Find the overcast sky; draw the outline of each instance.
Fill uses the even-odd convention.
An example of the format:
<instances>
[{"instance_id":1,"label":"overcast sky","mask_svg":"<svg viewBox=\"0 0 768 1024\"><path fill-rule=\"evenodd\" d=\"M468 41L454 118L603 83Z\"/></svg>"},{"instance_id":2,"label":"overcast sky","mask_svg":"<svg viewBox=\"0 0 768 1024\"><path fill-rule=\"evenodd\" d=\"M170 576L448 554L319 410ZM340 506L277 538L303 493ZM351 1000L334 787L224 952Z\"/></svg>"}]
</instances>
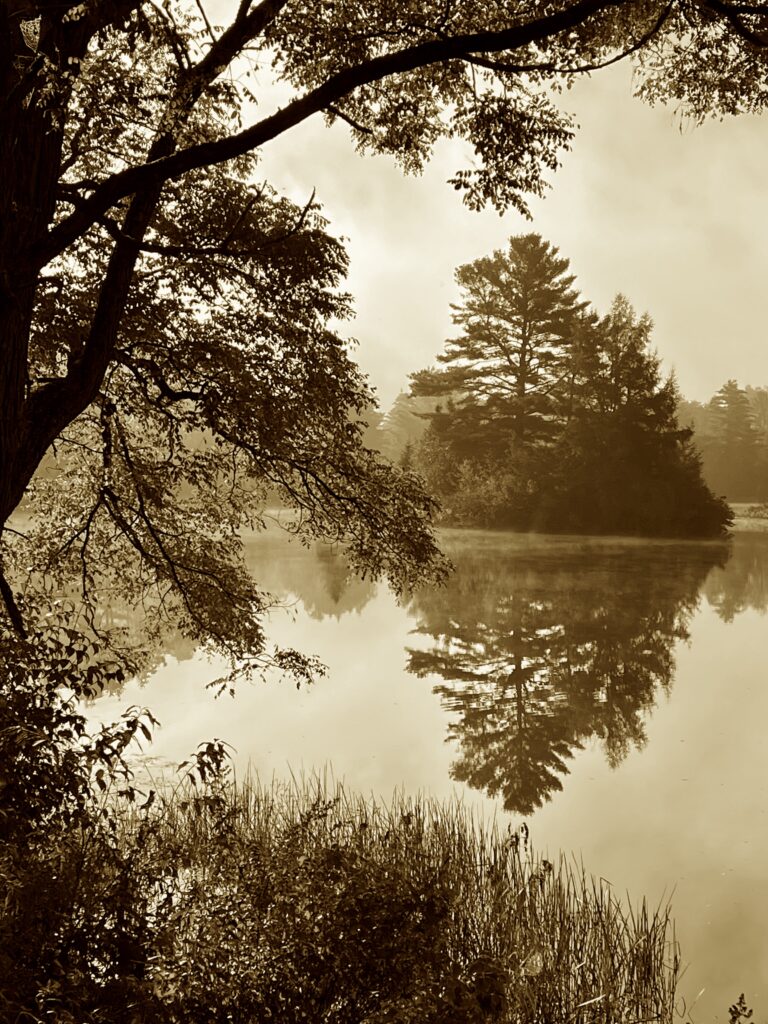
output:
<instances>
[{"instance_id":1,"label":"overcast sky","mask_svg":"<svg viewBox=\"0 0 768 1024\"><path fill-rule=\"evenodd\" d=\"M583 296L604 313L616 292L624 292L638 311L650 313L655 323L654 341L666 368L675 370L684 396L706 401L729 376L744 384L768 385L768 338L765 331L768 260L768 126L766 119L744 118L682 129L673 110L648 107L631 96L630 67L621 65L584 80L562 98L562 106L574 113L581 127L545 199L532 201L532 223L515 213L471 213L446 180L466 159L458 145L444 144L422 177L405 177L389 158L357 156L344 126L327 129L319 116L263 149L264 176L298 201L305 201L314 188L335 233L345 237L352 264L348 285L355 298L357 315L347 332L360 341L355 355L375 386L384 409L407 384L408 374L432 363L452 330L449 304L458 297L453 278L455 267L503 246L509 235L534 230L559 247L570 262Z\"/></svg>"}]
</instances>

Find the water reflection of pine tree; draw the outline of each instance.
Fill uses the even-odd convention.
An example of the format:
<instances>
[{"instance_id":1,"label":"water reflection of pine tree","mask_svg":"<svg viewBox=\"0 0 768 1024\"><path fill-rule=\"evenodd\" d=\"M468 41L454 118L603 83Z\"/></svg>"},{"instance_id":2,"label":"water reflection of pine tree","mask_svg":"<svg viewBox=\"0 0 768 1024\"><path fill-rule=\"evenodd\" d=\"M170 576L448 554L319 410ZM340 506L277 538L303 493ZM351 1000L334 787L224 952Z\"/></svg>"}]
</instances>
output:
<instances>
[{"instance_id":1,"label":"water reflection of pine tree","mask_svg":"<svg viewBox=\"0 0 768 1024\"><path fill-rule=\"evenodd\" d=\"M418 632L433 639L430 649L409 651L409 670L420 676L433 675L442 679L434 688L452 714L449 735L459 743L459 755L452 769L453 778L503 798L506 808L526 815L560 790L571 758L593 735L600 738L610 765L618 765L631 748L645 743L644 722L659 690L669 690L674 673L674 641L685 637L688 618L707 573L723 554L712 547L634 545L630 552L599 544L582 553L555 547L533 557L500 542L498 549L451 552L458 571L446 590L418 595L413 606L419 621Z\"/></svg>"}]
</instances>

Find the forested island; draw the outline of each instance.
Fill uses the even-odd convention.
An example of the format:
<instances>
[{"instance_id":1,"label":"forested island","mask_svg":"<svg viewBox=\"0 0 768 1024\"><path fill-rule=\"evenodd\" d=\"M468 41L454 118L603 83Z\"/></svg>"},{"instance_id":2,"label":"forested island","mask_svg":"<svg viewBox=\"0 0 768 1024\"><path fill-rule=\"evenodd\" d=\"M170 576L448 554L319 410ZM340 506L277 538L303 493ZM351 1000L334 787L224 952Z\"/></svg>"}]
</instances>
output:
<instances>
[{"instance_id":1,"label":"forested island","mask_svg":"<svg viewBox=\"0 0 768 1024\"><path fill-rule=\"evenodd\" d=\"M693 441L693 429L678 418L680 396L673 376L662 379L659 357L652 347L652 318L637 314L626 297L617 295L606 315L599 316L577 290L566 258L536 233L511 237L507 247L459 268L456 273L462 300L451 308L458 334L446 342L436 367L413 374L410 397L401 403L400 416L410 411L417 428L399 451L402 465L417 472L441 503L443 521L451 525L582 533L696 537L721 536L733 520L728 504L713 493L703 476L701 458Z\"/></svg>"}]
</instances>

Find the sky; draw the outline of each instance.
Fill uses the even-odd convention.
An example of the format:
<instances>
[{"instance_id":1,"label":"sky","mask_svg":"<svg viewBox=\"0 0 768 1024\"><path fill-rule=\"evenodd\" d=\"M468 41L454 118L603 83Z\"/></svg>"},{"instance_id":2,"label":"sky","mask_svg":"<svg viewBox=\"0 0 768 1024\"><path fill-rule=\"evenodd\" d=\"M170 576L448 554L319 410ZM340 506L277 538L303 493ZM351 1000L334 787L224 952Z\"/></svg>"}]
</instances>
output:
<instances>
[{"instance_id":1,"label":"sky","mask_svg":"<svg viewBox=\"0 0 768 1024\"><path fill-rule=\"evenodd\" d=\"M683 127L674 110L648 107L632 96L631 68L623 64L582 80L560 99L562 107L574 114L580 128L544 199L531 201L532 221L516 213L469 212L446 180L472 156L461 143L443 143L422 176L405 176L390 157L358 156L342 123L328 129L319 115L262 149L263 176L298 202L306 202L314 188L334 234L344 237L351 262L347 286L355 298L356 319L341 330L358 341L354 356L369 376L384 410L408 384L408 374L432 364L452 330L449 305L458 298L454 268L504 246L509 236L535 230L567 256L581 293L603 314L618 291L626 295L639 312L649 312L655 323L653 340L667 370L674 370L684 397L705 402L731 376L743 384L768 385L768 339L765 325L768 302L768 189L768 118L746 117Z\"/></svg>"}]
</instances>

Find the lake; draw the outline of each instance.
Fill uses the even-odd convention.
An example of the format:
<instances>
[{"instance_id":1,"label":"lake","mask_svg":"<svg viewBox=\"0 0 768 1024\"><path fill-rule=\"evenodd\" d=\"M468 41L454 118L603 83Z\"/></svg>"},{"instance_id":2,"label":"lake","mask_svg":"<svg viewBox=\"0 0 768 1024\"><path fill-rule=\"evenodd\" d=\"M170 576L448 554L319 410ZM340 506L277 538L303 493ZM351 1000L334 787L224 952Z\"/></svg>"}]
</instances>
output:
<instances>
[{"instance_id":1,"label":"lake","mask_svg":"<svg viewBox=\"0 0 768 1024\"><path fill-rule=\"evenodd\" d=\"M269 634L275 641L321 657L329 675L306 690L276 680L241 685L234 699L205 689L217 668L179 642L144 686L133 682L118 696L103 697L92 711L100 720L115 717L126 704L148 705L162 722L150 752L160 761L180 762L202 740L218 737L233 745L236 773L257 772L263 779L324 770L354 789L387 797L396 789L460 800L486 818L528 822L535 846L542 852L571 851L589 872L607 879L618 893L655 902L671 896L683 958L688 965L680 990L697 1021L726 1020L728 1007L743 990L760 1020L768 1013L768 882L767 684L768 533L737 533L729 542L704 544L446 531L441 539L457 570L446 588L414 594L399 605L385 587L347 578L343 558L326 548L305 549L272 531L248 541L248 560L265 588L285 602L270 615Z\"/></svg>"}]
</instances>

